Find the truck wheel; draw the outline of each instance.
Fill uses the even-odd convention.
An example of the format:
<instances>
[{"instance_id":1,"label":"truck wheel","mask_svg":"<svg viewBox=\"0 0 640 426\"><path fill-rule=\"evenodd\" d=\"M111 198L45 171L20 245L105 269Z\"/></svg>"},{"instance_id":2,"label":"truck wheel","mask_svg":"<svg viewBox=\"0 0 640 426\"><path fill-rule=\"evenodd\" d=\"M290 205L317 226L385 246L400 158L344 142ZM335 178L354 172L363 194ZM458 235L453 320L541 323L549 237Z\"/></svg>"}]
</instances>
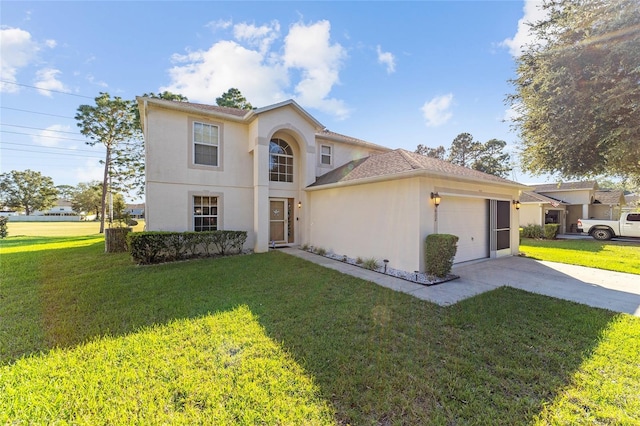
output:
<instances>
[{"instance_id":1,"label":"truck wheel","mask_svg":"<svg viewBox=\"0 0 640 426\"><path fill-rule=\"evenodd\" d=\"M592 232L592 236L594 239L604 241L609 240L612 238L612 234L610 230L606 229L597 229Z\"/></svg>"}]
</instances>

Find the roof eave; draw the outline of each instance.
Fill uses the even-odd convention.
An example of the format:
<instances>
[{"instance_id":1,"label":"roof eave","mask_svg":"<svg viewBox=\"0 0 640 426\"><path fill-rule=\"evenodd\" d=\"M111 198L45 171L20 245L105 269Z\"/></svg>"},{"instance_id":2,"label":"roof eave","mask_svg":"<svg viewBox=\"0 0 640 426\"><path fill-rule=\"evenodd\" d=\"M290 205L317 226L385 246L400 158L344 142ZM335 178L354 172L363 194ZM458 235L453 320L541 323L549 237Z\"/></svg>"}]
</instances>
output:
<instances>
[{"instance_id":1,"label":"roof eave","mask_svg":"<svg viewBox=\"0 0 640 426\"><path fill-rule=\"evenodd\" d=\"M153 105L160 108L172 110L194 114L203 115L210 117L215 117L231 121L242 122L247 122L253 111L249 111L243 116L234 115L212 110L204 110L193 106L186 102L176 102L153 98L143 97L137 97L138 103L140 105L146 101L147 105Z\"/></svg>"},{"instance_id":2,"label":"roof eave","mask_svg":"<svg viewBox=\"0 0 640 426\"><path fill-rule=\"evenodd\" d=\"M470 182L477 183L480 181L475 178L460 176L422 169L415 169L404 172L357 179L350 180L315 186L307 186L304 191L312 191L358 185L411 178L416 177L434 177L445 178L449 180L461 182ZM491 185L514 188L522 190L528 186L514 182L503 182L488 180L482 180L481 182Z\"/></svg>"}]
</instances>

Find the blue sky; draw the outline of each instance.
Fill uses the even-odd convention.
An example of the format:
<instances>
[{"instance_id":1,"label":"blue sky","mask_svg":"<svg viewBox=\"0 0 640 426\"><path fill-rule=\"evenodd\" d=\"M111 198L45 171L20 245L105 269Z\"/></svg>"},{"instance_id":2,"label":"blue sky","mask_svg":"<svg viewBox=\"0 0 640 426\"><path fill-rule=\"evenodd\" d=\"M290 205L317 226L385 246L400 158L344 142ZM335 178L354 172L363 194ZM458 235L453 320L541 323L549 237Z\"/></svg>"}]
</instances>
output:
<instances>
[{"instance_id":1,"label":"blue sky","mask_svg":"<svg viewBox=\"0 0 640 426\"><path fill-rule=\"evenodd\" d=\"M515 159L517 136L504 119L510 115L504 97L513 90L507 80L515 76L514 56L526 38L523 22L535 15L535 3L519 1L333 2L54 2L2 1L0 20L2 34L0 98L1 171L33 169L53 178L55 184L75 184L101 178L102 148L86 146L73 118L80 104L91 104L101 90L130 100L143 93L167 90L186 95L190 101L215 104L215 98L231 87L238 87L252 104L258 107L293 98L330 130L393 148L415 149L418 144L448 147L457 134L469 131L480 143L495 137L507 141ZM541 182L545 178L528 176L517 170L511 178L524 183Z\"/></svg>"}]
</instances>

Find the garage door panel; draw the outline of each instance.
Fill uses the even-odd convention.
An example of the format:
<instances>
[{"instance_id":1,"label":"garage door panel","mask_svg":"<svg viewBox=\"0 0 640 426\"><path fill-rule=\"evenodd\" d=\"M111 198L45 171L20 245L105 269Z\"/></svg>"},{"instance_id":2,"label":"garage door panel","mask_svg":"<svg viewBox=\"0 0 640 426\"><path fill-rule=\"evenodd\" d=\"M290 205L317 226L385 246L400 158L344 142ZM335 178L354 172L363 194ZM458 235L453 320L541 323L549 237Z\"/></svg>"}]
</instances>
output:
<instances>
[{"instance_id":1,"label":"garage door panel","mask_svg":"<svg viewBox=\"0 0 640 426\"><path fill-rule=\"evenodd\" d=\"M454 264L466 261L489 257L489 226L488 201L483 199L456 197L443 197L438 210L438 232L455 235L459 237L457 254L454 259Z\"/></svg>"}]
</instances>

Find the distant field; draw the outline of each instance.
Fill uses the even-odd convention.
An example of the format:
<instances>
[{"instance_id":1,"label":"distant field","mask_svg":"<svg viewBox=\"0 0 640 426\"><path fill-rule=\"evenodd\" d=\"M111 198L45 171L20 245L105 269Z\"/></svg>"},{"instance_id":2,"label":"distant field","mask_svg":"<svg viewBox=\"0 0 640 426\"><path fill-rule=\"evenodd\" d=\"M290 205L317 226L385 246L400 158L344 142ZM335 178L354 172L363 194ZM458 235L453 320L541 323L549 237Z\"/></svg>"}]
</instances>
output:
<instances>
[{"instance_id":1,"label":"distant field","mask_svg":"<svg viewBox=\"0 0 640 426\"><path fill-rule=\"evenodd\" d=\"M26 236L58 237L71 236L82 236L95 234L99 234L100 222L14 222L8 221L8 229L9 237ZM138 220L138 224L132 229L137 232L144 230L144 220Z\"/></svg>"}]
</instances>

